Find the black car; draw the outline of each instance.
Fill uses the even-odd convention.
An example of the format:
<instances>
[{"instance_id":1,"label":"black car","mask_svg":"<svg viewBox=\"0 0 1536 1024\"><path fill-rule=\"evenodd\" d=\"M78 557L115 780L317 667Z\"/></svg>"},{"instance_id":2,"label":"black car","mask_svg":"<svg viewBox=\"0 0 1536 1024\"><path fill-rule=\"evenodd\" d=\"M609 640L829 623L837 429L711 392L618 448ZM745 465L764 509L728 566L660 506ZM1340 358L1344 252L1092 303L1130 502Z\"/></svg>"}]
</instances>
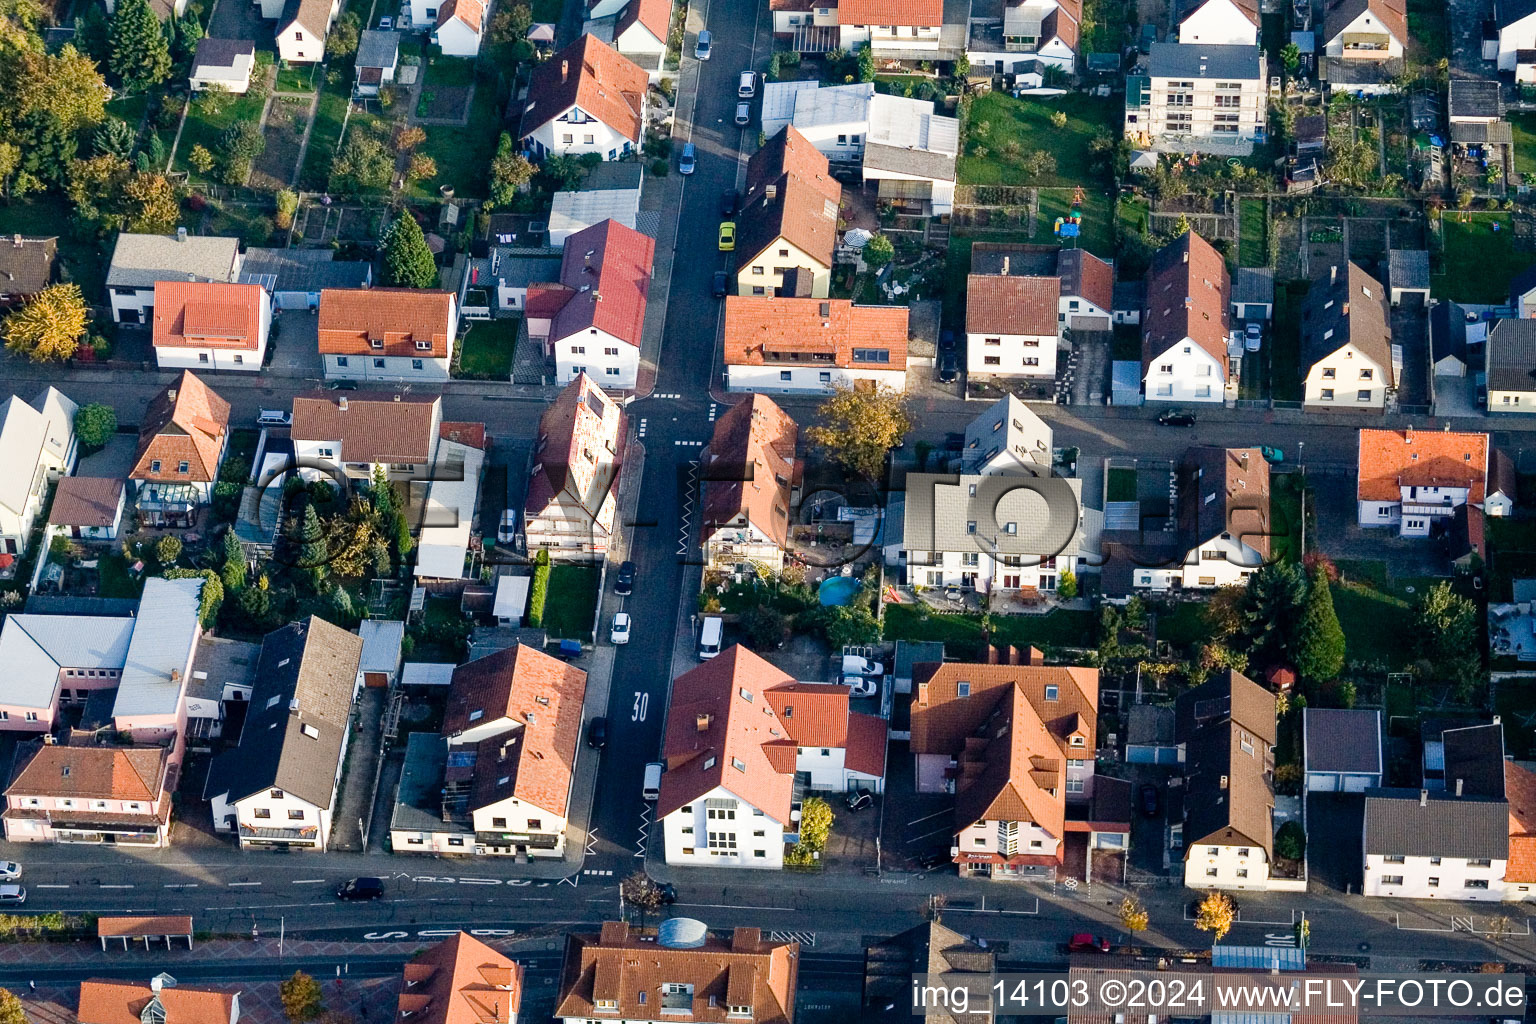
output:
<instances>
[{"instance_id":1,"label":"black car","mask_svg":"<svg viewBox=\"0 0 1536 1024\"><path fill-rule=\"evenodd\" d=\"M588 746L597 749L603 748L607 741L607 718L599 716L592 719L589 723L586 739Z\"/></svg>"},{"instance_id":2,"label":"black car","mask_svg":"<svg viewBox=\"0 0 1536 1024\"><path fill-rule=\"evenodd\" d=\"M873 803L873 795L868 789L860 788L848 794L845 802L849 811L857 811L871 807Z\"/></svg>"},{"instance_id":3,"label":"black car","mask_svg":"<svg viewBox=\"0 0 1536 1024\"><path fill-rule=\"evenodd\" d=\"M720 205L720 213L723 218L730 218L737 213L739 198L738 192L734 189L727 189L722 194Z\"/></svg>"},{"instance_id":4,"label":"black car","mask_svg":"<svg viewBox=\"0 0 1536 1024\"><path fill-rule=\"evenodd\" d=\"M938 380L943 383L951 383L957 379L959 371L959 363L957 351L951 350L941 353L938 376Z\"/></svg>"},{"instance_id":5,"label":"black car","mask_svg":"<svg viewBox=\"0 0 1536 1024\"><path fill-rule=\"evenodd\" d=\"M956 336L954 330L943 330L940 337L939 348L941 352L947 352L955 350L957 346Z\"/></svg>"},{"instance_id":6,"label":"black car","mask_svg":"<svg viewBox=\"0 0 1536 1024\"><path fill-rule=\"evenodd\" d=\"M944 850L934 849L921 854L915 858L918 865L923 871L931 871L952 863L950 855Z\"/></svg>"},{"instance_id":7,"label":"black car","mask_svg":"<svg viewBox=\"0 0 1536 1024\"><path fill-rule=\"evenodd\" d=\"M656 888L661 898L662 902L666 905L673 905L677 900L677 892L674 884L669 882L663 882L661 883L656 883Z\"/></svg>"},{"instance_id":8,"label":"black car","mask_svg":"<svg viewBox=\"0 0 1536 1024\"><path fill-rule=\"evenodd\" d=\"M331 390L346 391L353 391L358 390L359 385L356 381L346 380L337 380L326 383L326 387Z\"/></svg>"},{"instance_id":9,"label":"black car","mask_svg":"<svg viewBox=\"0 0 1536 1024\"><path fill-rule=\"evenodd\" d=\"M727 296L728 292L729 277L725 271L717 271L713 274L712 283L712 294L714 298L721 299Z\"/></svg>"},{"instance_id":10,"label":"black car","mask_svg":"<svg viewBox=\"0 0 1536 1024\"><path fill-rule=\"evenodd\" d=\"M1194 413L1177 410L1166 410L1157 417L1157 422L1161 425L1179 427L1193 427L1196 423L1196 417Z\"/></svg>"},{"instance_id":11,"label":"black car","mask_svg":"<svg viewBox=\"0 0 1536 1024\"><path fill-rule=\"evenodd\" d=\"M637 566L631 561L625 561L620 566L615 580L614 593L620 596L629 596L632 592L637 573Z\"/></svg>"},{"instance_id":12,"label":"black car","mask_svg":"<svg viewBox=\"0 0 1536 1024\"><path fill-rule=\"evenodd\" d=\"M1153 784L1143 784L1139 790L1139 806L1143 815L1149 818L1155 818L1160 810L1160 790Z\"/></svg>"},{"instance_id":13,"label":"black car","mask_svg":"<svg viewBox=\"0 0 1536 1024\"><path fill-rule=\"evenodd\" d=\"M358 877L349 880L336 890L336 898L351 901L369 901L381 898L384 890L382 878L374 877Z\"/></svg>"}]
</instances>

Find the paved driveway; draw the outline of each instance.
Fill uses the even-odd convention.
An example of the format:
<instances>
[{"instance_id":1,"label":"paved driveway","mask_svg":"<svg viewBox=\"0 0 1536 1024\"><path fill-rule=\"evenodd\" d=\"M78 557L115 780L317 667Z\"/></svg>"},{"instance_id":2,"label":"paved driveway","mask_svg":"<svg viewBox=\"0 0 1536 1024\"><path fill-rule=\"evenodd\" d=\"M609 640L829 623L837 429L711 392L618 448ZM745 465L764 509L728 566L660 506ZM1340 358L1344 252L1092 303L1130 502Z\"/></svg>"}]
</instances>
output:
<instances>
[{"instance_id":1,"label":"paved driveway","mask_svg":"<svg viewBox=\"0 0 1536 1024\"><path fill-rule=\"evenodd\" d=\"M207 35L214 38L241 40L253 40L258 49L274 49L274 23L260 17L258 8L247 0L223 0L216 8L208 26Z\"/></svg>"},{"instance_id":2,"label":"paved driveway","mask_svg":"<svg viewBox=\"0 0 1536 1024\"><path fill-rule=\"evenodd\" d=\"M318 352L317 317L302 311L288 311L274 317L272 338L269 343L275 350L269 368L286 376L323 376L323 364Z\"/></svg>"}]
</instances>

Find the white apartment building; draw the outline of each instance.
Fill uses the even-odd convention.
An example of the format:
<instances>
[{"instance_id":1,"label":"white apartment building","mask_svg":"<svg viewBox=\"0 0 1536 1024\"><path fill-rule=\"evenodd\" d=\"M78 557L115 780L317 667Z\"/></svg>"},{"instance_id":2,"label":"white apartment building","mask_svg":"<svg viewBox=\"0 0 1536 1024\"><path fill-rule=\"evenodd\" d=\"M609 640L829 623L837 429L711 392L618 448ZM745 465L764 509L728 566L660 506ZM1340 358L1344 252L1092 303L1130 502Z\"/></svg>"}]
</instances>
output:
<instances>
[{"instance_id":1,"label":"white apartment building","mask_svg":"<svg viewBox=\"0 0 1536 1024\"><path fill-rule=\"evenodd\" d=\"M1313 279L1307 297L1302 326L1302 358L1305 369L1304 403L1322 410L1341 408L1385 412L1390 395L1395 394L1397 379L1386 293L1382 285L1352 262L1342 269L1335 265Z\"/></svg>"},{"instance_id":2,"label":"white apartment building","mask_svg":"<svg viewBox=\"0 0 1536 1024\"><path fill-rule=\"evenodd\" d=\"M1445 431L1416 431L1410 427L1403 430L1360 430L1358 446L1357 520L1360 527L1395 527L1403 537L1428 537L1437 521L1447 521L1463 503L1481 507L1485 503L1490 447L1488 435Z\"/></svg>"},{"instance_id":3,"label":"white apartment building","mask_svg":"<svg viewBox=\"0 0 1536 1024\"><path fill-rule=\"evenodd\" d=\"M1264 137L1267 114L1267 95L1263 56L1257 45L1239 45L1154 43L1144 73L1127 76L1125 134L1135 147L1165 147L1170 150L1243 154Z\"/></svg>"},{"instance_id":4,"label":"white apartment building","mask_svg":"<svg viewBox=\"0 0 1536 1024\"><path fill-rule=\"evenodd\" d=\"M848 300L741 295L726 297L723 350L728 390L783 394L826 393L835 386L887 388L898 393L906 391L909 315L905 306L860 306Z\"/></svg>"},{"instance_id":5,"label":"white apartment building","mask_svg":"<svg viewBox=\"0 0 1536 1024\"><path fill-rule=\"evenodd\" d=\"M1457 797L1454 793L1375 788L1366 792L1363 846L1363 895L1427 900L1498 901L1505 899L1505 872L1509 857L1509 806L1505 800L1482 797Z\"/></svg>"},{"instance_id":6,"label":"white apartment building","mask_svg":"<svg viewBox=\"0 0 1536 1024\"><path fill-rule=\"evenodd\" d=\"M1155 253L1147 278L1146 305L1141 317L1142 339L1142 367L1145 397L1148 402L1191 403L1219 403L1236 390L1240 360L1231 356L1229 335L1230 279L1224 257L1192 230Z\"/></svg>"},{"instance_id":7,"label":"white apartment building","mask_svg":"<svg viewBox=\"0 0 1536 1024\"><path fill-rule=\"evenodd\" d=\"M1187 450L1177 473L1180 543L1188 545L1187 554L1177 563L1161 566L1138 564L1133 570L1133 586L1160 592L1172 589L1205 589L1239 585L1270 560L1270 470L1259 449L1225 449L1203 445Z\"/></svg>"}]
</instances>

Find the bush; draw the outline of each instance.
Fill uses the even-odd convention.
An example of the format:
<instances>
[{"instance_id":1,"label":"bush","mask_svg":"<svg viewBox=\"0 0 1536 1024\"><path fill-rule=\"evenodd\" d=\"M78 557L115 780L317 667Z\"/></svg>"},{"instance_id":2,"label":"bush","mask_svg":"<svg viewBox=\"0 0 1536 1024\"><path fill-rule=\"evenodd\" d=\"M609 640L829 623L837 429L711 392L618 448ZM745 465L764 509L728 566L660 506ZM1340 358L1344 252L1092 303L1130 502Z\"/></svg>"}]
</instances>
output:
<instances>
[{"instance_id":1,"label":"bush","mask_svg":"<svg viewBox=\"0 0 1536 1024\"><path fill-rule=\"evenodd\" d=\"M1301 860L1305 853L1306 841L1304 832L1300 824L1294 821L1287 821L1277 832L1274 841L1274 851L1276 856L1290 860Z\"/></svg>"},{"instance_id":2,"label":"bush","mask_svg":"<svg viewBox=\"0 0 1536 1024\"><path fill-rule=\"evenodd\" d=\"M540 549L535 558L535 567L530 592L527 617L529 626L533 628L542 628L550 575L550 557L547 549Z\"/></svg>"},{"instance_id":3,"label":"bush","mask_svg":"<svg viewBox=\"0 0 1536 1024\"><path fill-rule=\"evenodd\" d=\"M670 170L669 160L659 158L651 162L651 171L654 176L659 177L664 177L668 175Z\"/></svg>"},{"instance_id":4,"label":"bush","mask_svg":"<svg viewBox=\"0 0 1536 1024\"><path fill-rule=\"evenodd\" d=\"M160 538L155 547L157 560L163 565L169 566L175 563L179 558L183 549L182 541L174 535L167 535Z\"/></svg>"},{"instance_id":5,"label":"bush","mask_svg":"<svg viewBox=\"0 0 1536 1024\"><path fill-rule=\"evenodd\" d=\"M79 444L88 449L94 449L104 447L117 430L117 418L112 406L100 403L90 403L79 408L74 419L74 427Z\"/></svg>"}]
</instances>

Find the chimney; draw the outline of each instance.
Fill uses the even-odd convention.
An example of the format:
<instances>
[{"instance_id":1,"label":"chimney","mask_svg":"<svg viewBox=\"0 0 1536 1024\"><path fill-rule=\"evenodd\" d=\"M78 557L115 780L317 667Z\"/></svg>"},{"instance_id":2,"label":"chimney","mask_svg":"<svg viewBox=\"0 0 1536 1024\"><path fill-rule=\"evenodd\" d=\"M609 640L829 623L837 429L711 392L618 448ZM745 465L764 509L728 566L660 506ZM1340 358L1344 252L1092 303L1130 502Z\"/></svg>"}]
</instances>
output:
<instances>
[{"instance_id":1,"label":"chimney","mask_svg":"<svg viewBox=\"0 0 1536 1024\"><path fill-rule=\"evenodd\" d=\"M345 412L348 408L348 400L346 396L340 396L338 399L338 406L340 411Z\"/></svg>"},{"instance_id":2,"label":"chimney","mask_svg":"<svg viewBox=\"0 0 1536 1024\"><path fill-rule=\"evenodd\" d=\"M167 397L170 402L174 403L177 399L178 392L174 387L167 390Z\"/></svg>"},{"instance_id":3,"label":"chimney","mask_svg":"<svg viewBox=\"0 0 1536 1024\"><path fill-rule=\"evenodd\" d=\"M13 244L15 248L23 248L23 236L19 233L15 233L13 236Z\"/></svg>"},{"instance_id":4,"label":"chimney","mask_svg":"<svg viewBox=\"0 0 1536 1024\"><path fill-rule=\"evenodd\" d=\"M708 731L712 722L712 715L708 713L701 713L696 714L696 731L702 733Z\"/></svg>"},{"instance_id":5,"label":"chimney","mask_svg":"<svg viewBox=\"0 0 1536 1024\"><path fill-rule=\"evenodd\" d=\"M402 397L399 393L393 394L393 401L398 403L402 401Z\"/></svg>"},{"instance_id":6,"label":"chimney","mask_svg":"<svg viewBox=\"0 0 1536 1024\"><path fill-rule=\"evenodd\" d=\"M177 229L177 238L178 242L184 242L187 240L188 234L186 227L180 225Z\"/></svg>"},{"instance_id":7,"label":"chimney","mask_svg":"<svg viewBox=\"0 0 1536 1024\"><path fill-rule=\"evenodd\" d=\"M569 66L569 60L562 60L561 65L561 82L564 83L568 80Z\"/></svg>"},{"instance_id":8,"label":"chimney","mask_svg":"<svg viewBox=\"0 0 1536 1024\"><path fill-rule=\"evenodd\" d=\"M1225 790L1229 788L1229 777L1223 774L1220 778L1219 789Z\"/></svg>"},{"instance_id":9,"label":"chimney","mask_svg":"<svg viewBox=\"0 0 1536 1024\"><path fill-rule=\"evenodd\" d=\"M1186 248L1182 255L1182 262L1186 264L1189 262L1189 253Z\"/></svg>"},{"instance_id":10,"label":"chimney","mask_svg":"<svg viewBox=\"0 0 1536 1024\"><path fill-rule=\"evenodd\" d=\"M1010 258L1008 255L1004 255L1002 259L1001 272L1004 276L1008 275L1010 271Z\"/></svg>"},{"instance_id":11,"label":"chimney","mask_svg":"<svg viewBox=\"0 0 1536 1024\"><path fill-rule=\"evenodd\" d=\"M1405 444L1411 445L1413 442L1413 429L1411 423L1405 430Z\"/></svg>"},{"instance_id":12,"label":"chimney","mask_svg":"<svg viewBox=\"0 0 1536 1024\"><path fill-rule=\"evenodd\" d=\"M300 712L300 703L297 697L290 699L288 705L288 709L292 715Z\"/></svg>"},{"instance_id":13,"label":"chimney","mask_svg":"<svg viewBox=\"0 0 1536 1024\"><path fill-rule=\"evenodd\" d=\"M1337 281L1337 265L1330 265L1330 286L1336 285Z\"/></svg>"},{"instance_id":14,"label":"chimney","mask_svg":"<svg viewBox=\"0 0 1536 1024\"><path fill-rule=\"evenodd\" d=\"M1420 789L1420 808L1427 807L1428 793L1428 789Z\"/></svg>"},{"instance_id":15,"label":"chimney","mask_svg":"<svg viewBox=\"0 0 1536 1024\"><path fill-rule=\"evenodd\" d=\"M1043 666L1044 660L1043 652L1037 647L1032 646L1026 649L1024 657L1024 664L1037 667Z\"/></svg>"},{"instance_id":16,"label":"chimney","mask_svg":"<svg viewBox=\"0 0 1536 1024\"><path fill-rule=\"evenodd\" d=\"M1457 777L1455 787L1455 796L1460 799L1463 795L1463 786L1464 780Z\"/></svg>"}]
</instances>

